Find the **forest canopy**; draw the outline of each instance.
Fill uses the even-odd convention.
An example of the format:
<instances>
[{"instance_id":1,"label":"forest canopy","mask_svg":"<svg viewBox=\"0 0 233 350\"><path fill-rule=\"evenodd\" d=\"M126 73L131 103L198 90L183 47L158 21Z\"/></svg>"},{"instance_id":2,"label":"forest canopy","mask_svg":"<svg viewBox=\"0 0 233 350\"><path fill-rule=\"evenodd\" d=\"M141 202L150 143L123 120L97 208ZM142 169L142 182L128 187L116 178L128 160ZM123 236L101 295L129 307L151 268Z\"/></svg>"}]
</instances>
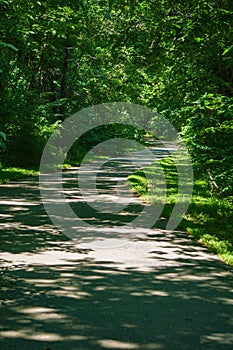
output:
<instances>
[{"instance_id":1,"label":"forest canopy","mask_svg":"<svg viewBox=\"0 0 233 350\"><path fill-rule=\"evenodd\" d=\"M131 102L151 108L170 120L183 137L190 151L196 171L204 175L216 185L216 190L223 196L233 195L233 53L233 12L231 0L217 0L213 1L201 0L170 0L166 1L148 0L120 0L116 1L92 0L69 1L53 0L42 1L30 0L0 0L1 17L0 28L0 143L1 161L4 166L36 167L39 163L44 146L50 134L68 116L88 106L108 102Z\"/></svg>"}]
</instances>

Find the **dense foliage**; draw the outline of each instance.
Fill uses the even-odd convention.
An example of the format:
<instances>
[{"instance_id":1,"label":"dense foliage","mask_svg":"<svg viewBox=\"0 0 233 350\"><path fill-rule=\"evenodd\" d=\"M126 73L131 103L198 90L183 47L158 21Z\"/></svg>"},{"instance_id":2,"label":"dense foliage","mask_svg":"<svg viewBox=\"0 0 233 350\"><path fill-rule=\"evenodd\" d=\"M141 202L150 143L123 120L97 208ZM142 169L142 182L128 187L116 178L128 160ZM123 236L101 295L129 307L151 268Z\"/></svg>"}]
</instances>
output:
<instances>
[{"instance_id":1,"label":"dense foliage","mask_svg":"<svg viewBox=\"0 0 233 350\"><path fill-rule=\"evenodd\" d=\"M92 0L68 1L0 0L0 7L2 15L0 26L1 39L0 68L0 124L1 144L6 143L5 149L0 149L2 161L7 165L32 167L38 165L45 142L56 126L68 116L88 106L111 101L121 101L137 103L156 110L171 121L182 134L190 149L196 169L206 176L214 190L223 196L233 195L233 159L232 155L233 123L232 119L233 101L233 13L231 0L175 0L162 1L152 0L120 0L116 1ZM6 134L7 140L1 137Z\"/></svg>"}]
</instances>

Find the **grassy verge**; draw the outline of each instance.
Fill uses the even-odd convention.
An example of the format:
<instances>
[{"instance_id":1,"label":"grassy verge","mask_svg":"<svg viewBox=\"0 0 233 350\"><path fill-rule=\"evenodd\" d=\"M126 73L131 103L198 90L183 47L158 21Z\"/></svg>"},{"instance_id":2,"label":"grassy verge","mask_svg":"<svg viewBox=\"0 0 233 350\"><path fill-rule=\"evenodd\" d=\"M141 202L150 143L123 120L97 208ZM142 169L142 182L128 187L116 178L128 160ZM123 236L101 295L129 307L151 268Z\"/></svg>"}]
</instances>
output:
<instances>
[{"instance_id":1,"label":"grassy verge","mask_svg":"<svg viewBox=\"0 0 233 350\"><path fill-rule=\"evenodd\" d=\"M202 244L209 248L213 252L218 254L220 258L233 267L233 197L224 198L220 198L212 193L208 187L207 183L204 179L196 178L194 181L194 188L191 202L188 210L180 224L179 229L183 230L192 235ZM167 187L166 203L162 213L162 217L169 218L176 200L178 185L178 179L176 167L171 157L159 161L164 171ZM128 180L136 193L152 203L159 199L148 195L148 186L153 186L153 179L151 184L148 184L145 174L142 169L129 176ZM152 174L156 174L157 169L152 165L145 170Z\"/></svg>"},{"instance_id":2,"label":"grassy verge","mask_svg":"<svg viewBox=\"0 0 233 350\"><path fill-rule=\"evenodd\" d=\"M8 167L4 168L0 168L0 184L2 184L6 183L10 181L23 179L28 177L33 176L39 175L39 170L37 169L28 169L17 167ZM77 162L67 161L63 164L63 169L67 169L73 166L77 166L78 164Z\"/></svg>"},{"instance_id":3,"label":"grassy verge","mask_svg":"<svg viewBox=\"0 0 233 350\"><path fill-rule=\"evenodd\" d=\"M27 169L15 167L10 167L6 168L0 168L0 184L9 182L9 181L13 180L22 179L31 176L38 175L39 173L39 171L35 169Z\"/></svg>"}]
</instances>

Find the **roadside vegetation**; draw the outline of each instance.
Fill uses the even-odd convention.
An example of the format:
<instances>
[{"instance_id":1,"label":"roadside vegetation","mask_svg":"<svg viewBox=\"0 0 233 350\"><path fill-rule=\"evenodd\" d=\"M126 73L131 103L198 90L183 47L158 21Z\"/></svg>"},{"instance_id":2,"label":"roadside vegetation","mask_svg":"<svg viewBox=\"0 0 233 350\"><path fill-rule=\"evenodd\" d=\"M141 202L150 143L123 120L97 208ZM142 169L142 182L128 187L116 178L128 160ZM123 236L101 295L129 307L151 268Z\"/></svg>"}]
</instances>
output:
<instances>
[{"instance_id":1,"label":"roadside vegetation","mask_svg":"<svg viewBox=\"0 0 233 350\"><path fill-rule=\"evenodd\" d=\"M192 199L188 211L184 216L178 228L185 231L193 236L202 244L207 247L213 252L218 254L220 258L233 267L233 197L222 198L219 194L215 193L208 183L207 179L197 174L195 176ZM166 202L161 216L167 219L170 217L173 207L176 201L178 186L178 179L176 167L171 156L159 162L164 171L167 187L167 193ZM150 183L147 179L145 173L148 172L156 174L157 170L153 164L149 167L145 167L146 171L140 170L129 176L128 180L136 194L140 195L145 200L151 203L155 203L159 198L148 196L148 186L154 186L153 181Z\"/></svg>"},{"instance_id":2,"label":"roadside vegetation","mask_svg":"<svg viewBox=\"0 0 233 350\"><path fill-rule=\"evenodd\" d=\"M0 168L0 184L8 183L8 182L16 180L20 180L26 178L39 175L39 169L37 168L31 169L20 167L3 167L5 168ZM79 165L78 164L78 162L68 161L66 161L63 165L63 169L67 169L70 167Z\"/></svg>"},{"instance_id":3,"label":"roadside vegetation","mask_svg":"<svg viewBox=\"0 0 233 350\"><path fill-rule=\"evenodd\" d=\"M223 257L228 263L232 263L233 142L233 15L232 0L189 0L185 1L127 0L112 1L94 0L69 1L65 5L63 0L32 1L12 0L0 0L1 19L0 28L0 183L37 173L44 148L51 134L70 116L90 106L113 102L131 103L146 107L159 114L171 123L182 137L190 153L195 169L195 183L192 203L187 214L183 220L181 226ZM93 129L80 137L69 152L67 160L71 164L77 164L89 149L110 137L124 137L141 141L141 131L129 127L126 131L117 119L112 125ZM173 188L177 180L172 163L161 161L166 169L168 188L167 204L163 214L168 216L175 198ZM144 195L146 182L140 171L134 184L136 190ZM151 122L149 115L143 116L146 130ZM62 152L62 143L58 143L54 153Z\"/></svg>"},{"instance_id":4,"label":"roadside vegetation","mask_svg":"<svg viewBox=\"0 0 233 350\"><path fill-rule=\"evenodd\" d=\"M15 167L8 167L4 168L0 168L0 184L6 183L10 181L15 180L22 179L30 176L34 176L39 174L39 171L35 169L27 169Z\"/></svg>"}]
</instances>

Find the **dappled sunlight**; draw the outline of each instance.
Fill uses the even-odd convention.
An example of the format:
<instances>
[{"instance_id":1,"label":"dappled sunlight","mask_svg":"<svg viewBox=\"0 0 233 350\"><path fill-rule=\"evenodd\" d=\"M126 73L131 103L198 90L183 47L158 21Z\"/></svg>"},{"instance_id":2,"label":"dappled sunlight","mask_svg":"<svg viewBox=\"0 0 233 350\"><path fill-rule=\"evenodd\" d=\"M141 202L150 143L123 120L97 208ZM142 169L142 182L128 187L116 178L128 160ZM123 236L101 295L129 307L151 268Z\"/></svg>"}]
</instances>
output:
<instances>
[{"instance_id":1,"label":"dappled sunlight","mask_svg":"<svg viewBox=\"0 0 233 350\"><path fill-rule=\"evenodd\" d=\"M36 265L32 269L26 266L13 270L6 270L2 282L5 286L1 295L2 301L1 312L5 320L0 329L1 337L5 344L10 344L13 338L26 349L35 349L46 347L57 348L61 342L67 349L80 348L99 350L108 348L117 349L165 349L170 348L170 343L174 344L174 348L180 348L198 349L202 343L204 348L211 347L222 349L230 349L230 340L232 336L232 292L229 287L232 281L231 270L219 262L208 261L202 266L197 262L189 265L171 266L159 266L147 271L140 271L133 268L128 269L115 263L109 264L103 254L103 260L98 262L87 258L79 261L68 261L69 265L56 265L52 266ZM216 275L216 262L220 274ZM10 287L14 281L14 290ZM221 342L225 335L225 341Z\"/></svg>"},{"instance_id":2,"label":"dappled sunlight","mask_svg":"<svg viewBox=\"0 0 233 350\"><path fill-rule=\"evenodd\" d=\"M227 346L231 346L233 343L233 334L231 333L215 333L208 336L203 336L201 340L201 342L202 342L208 345L214 342L222 344L223 346L225 345L227 349Z\"/></svg>"},{"instance_id":3,"label":"dappled sunlight","mask_svg":"<svg viewBox=\"0 0 233 350\"><path fill-rule=\"evenodd\" d=\"M60 314L55 312L57 310L45 307L33 307L25 308L17 307L19 308L15 308L15 310L16 312L28 315L30 315L32 319L33 318L37 320L47 321L48 320L62 319L62 318L66 317L65 315L64 317Z\"/></svg>"},{"instance_id":4,"label":"dappled sunlight","mask_svg":"<svg viewBox=\"0 0 233 350\"><path fill-rule=\"evenodd\" d=\"M18 200L18 201L11 199L7 199L9 200L0 200L0 205L3 205L14 206L14 209L16 205L16 207L17 209L21 209L19 206L30 206L28 207L32 206L37 205L39 204L35 202L34 203L28 200L29 201L23 200ZM19 207L20 208L17 208L17 206Z\"/></svg>"},{"instance_id":5,"label":"dappled sunlight","mask_svg":"<svg viewBox=\"0 0 233 350\"><path fill-rule=\"evenodd\" d=\"M83 254L78 252L74 253L66 251L61 251L63 250L58 251L50 249L50 250L34 253L20 253L16 254L5 252L1 253L1 257L0 261L1 265L5 267L14 265L15 267L19 265L21 266L24 265L57 265L72 264L72 260L73 261L80 259L86 256L85 251ZM70 262L67 262L69 258Z\"/></svg>"},{"instance_id":6,"label":"dappled sunlight","mask_svg":"<svg viewBox=\"0 0 233 350\"><path fill-rule=\"evenodd\" d=\"M104 348L113 349L111 348L118 349L126 349L126 348L130 350L131 349L138 349L138 345L134 343L127 343L120 341L118 341L110 339L105 339L107 340L101 340L97 342Z\"/></svg>"},{"instance_id":7,"label":"dappled sunlight","mask_svg":"<svg viewBox=\"0 0 233 350\"><path fill-rule=\"evenodd\" d=\"M41 202L37 178L29 182L23 181L20 186L0 186L2 197L0 221L1 257L1 304L0 349L16 348L28 350L49 349L66 350L86 349L90 350L119 349L153 350L160 349L188 349L195 350L201 348L231 349L232 326L233 322L232 315L232 270L225 265L213 254L182 232L165 230L166 220L161 217L153 227L147 226L149 215L145 215L140 224L134 226L131 222L143 210L144 204L129 191L127 187L118 181L120 177L111 173L106 175L106 168L98 179L97 187L101 195L97 197L95 191L90 190L89 205L84 202L78 188L75 175L78 170L74 168L63 173L63 194L75 213L88 223L84 228L78 220L73 220L62 216L62 201L56 199L57 193L51 197L51 201L56 207L59 220L67 222L76 233L75 239L71 240L64 236L50 221ZM99 212L90 206L97 201L106 204L106 211ZM112 213L107 210L112 203L116 203L124 210ZM49 183L51 194L56 186L52 174ZM222 341L225 334L228 340Z\"/></svg>"},{"instance_id":8,"label":"dappled sunlight","mask_svg":"<svg viewBox=\"0 0 233 350\"><path fill-rule=\"evenodd\" d=\"M40 342L46 342L44 343L51 342L63 342L68 340L75 341L82 341L86 339L86 337L82 336L75 335L67 336L60 336L62 335L56 333L42 332L35 332L34 334L30 333L32 332L31 328L27 328L29 329L24 329L16 331L12 331L0 332L0 336L11 339L12 338L20 339L25 340L30 340L35 341L37 345L39 341Z\"/></svg>"},{"instance_id":9,"label":"dappled sunlight","mask_svg":"<svg viewBox=\"0 0 233 350\"><path fill-rule=\"evenodd\" d=\"M14 215L6 214L0 214L0 218L4 218L4 219L8 218L12 218L13 216Z\"/></svg>"}]
</instances>

